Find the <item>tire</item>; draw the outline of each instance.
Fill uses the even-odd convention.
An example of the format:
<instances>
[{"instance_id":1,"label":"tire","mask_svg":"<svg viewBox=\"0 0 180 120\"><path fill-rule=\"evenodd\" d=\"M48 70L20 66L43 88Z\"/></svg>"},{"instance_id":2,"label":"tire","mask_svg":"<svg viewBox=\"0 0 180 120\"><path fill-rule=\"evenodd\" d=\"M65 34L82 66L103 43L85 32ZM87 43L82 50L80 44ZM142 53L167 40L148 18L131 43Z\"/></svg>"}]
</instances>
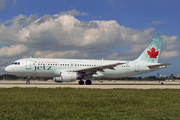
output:
<instances>
[{"instance_id":1,"label":"tire","mask_svg":"<svg viewBox=\"0 0 180 120\"><path fill-rule=\"evenodd\" d=\"M79 85L84 85L84 81L80 80L79 83Z\"/></svg>"},{"instance_id":2,"label":"tire","mask_svg":"<svg viewBox=\"0 0 180 120\"><path fill-rule=\"evenodd\" d=\"M31 83L28 81L25 83L28 85Z\"/></svg>"},{"instance_id":3,"label":"tire","mask_svg":"<svg viewBox=\"0 0 180 120\"><path fill-rule=\"evenodd\" d=\"M90 80L86 80L86 85L91 85L92 83L92 81Z\"/></svg>"}]
</instances>

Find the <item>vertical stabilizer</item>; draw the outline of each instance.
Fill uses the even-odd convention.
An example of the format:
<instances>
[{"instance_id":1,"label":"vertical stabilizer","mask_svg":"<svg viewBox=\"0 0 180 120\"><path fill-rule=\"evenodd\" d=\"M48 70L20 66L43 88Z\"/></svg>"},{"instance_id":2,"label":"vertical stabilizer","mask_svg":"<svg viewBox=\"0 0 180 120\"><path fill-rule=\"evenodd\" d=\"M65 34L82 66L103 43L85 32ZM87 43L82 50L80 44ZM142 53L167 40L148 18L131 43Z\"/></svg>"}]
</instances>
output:
<instances>
[{"instance_id":1,"label":"vertical stabilizer","mask_svg":"<svg viewBox=\"0 0 180 120\"><path fill-rule=\"evenodd\" d=\"M163 40L163 38L157 37L151 42L151 43L144 51L137 60L139 60L147 62L157 63L160 55L160 51Z\"/></svg>"}]
</instances>

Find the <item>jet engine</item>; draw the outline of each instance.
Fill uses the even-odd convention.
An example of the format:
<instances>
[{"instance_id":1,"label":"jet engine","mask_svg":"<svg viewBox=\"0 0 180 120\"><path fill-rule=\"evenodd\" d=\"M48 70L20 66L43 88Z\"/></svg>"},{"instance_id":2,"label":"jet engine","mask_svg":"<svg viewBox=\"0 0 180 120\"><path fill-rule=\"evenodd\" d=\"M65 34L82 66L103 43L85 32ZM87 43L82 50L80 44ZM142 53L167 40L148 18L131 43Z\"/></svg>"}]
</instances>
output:
<instances>
[{"instance_id":1,"label":"jet engine","mask_svg":"<svg viewBox=\"0 0 180 120\"><path fill-rule=\"evenodd\" d=\"M76 81L79 77L78 73L76 72L61 72L60 75L60 77L56 77L54 78L55 82L69 82Z\"/></svg>"}]
</instances>

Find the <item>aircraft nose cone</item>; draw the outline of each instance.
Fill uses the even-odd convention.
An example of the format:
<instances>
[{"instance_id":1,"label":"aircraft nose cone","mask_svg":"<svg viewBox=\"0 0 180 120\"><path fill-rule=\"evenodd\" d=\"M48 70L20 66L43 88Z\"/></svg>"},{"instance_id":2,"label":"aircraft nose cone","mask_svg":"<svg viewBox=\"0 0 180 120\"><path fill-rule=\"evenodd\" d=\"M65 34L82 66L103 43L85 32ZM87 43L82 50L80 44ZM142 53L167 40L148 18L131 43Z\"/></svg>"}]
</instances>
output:
<instances>
[{"instance_id":1,"label":"aircraft nose cone","mask_svg":"<svg viewBox=\"0 0 180 120\"><path fill-rule=\"evenodd\" d=\"M12 69L11 70L10 66L8 66L3 70L6 72L10 72Z\"/></svg>"}]
</instances>

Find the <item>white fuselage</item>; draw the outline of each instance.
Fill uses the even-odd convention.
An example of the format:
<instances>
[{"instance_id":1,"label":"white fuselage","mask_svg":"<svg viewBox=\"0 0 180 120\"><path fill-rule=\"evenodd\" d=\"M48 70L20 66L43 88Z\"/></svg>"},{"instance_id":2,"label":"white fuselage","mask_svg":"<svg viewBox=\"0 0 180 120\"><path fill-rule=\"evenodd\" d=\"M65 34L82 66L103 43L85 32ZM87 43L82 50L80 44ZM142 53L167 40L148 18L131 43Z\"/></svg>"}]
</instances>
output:
<instances>
[{"instance_id":1,"label":"white fuselage","mask_svg":"<svg viewBox=\"0 0 180 120\"><path fill-rule=\"evenodd\" d=\"M5 68L5 71L11 74L19 76L25 76L44 77L59 77L61 72L68 70L73 70L77 69L88 68L92 67L101 66L109 64L112 64L120 62L120 63L124 63L126 64L119 65L114 68L114 70L109 69L105 69L104 72L102 72L98 71L96 75L88 76L90 77L115 78L131 76L140 74L157 70L162 68L150 69L146 66L154 63L152 63L141 61L136 61L138 60L132 61L128 61L108 60L93 60L73 59L58 59L38 58L27 58L25 59L21 59L14 62L14 64L10 65Z\"/></svg>"}]
</instances>

